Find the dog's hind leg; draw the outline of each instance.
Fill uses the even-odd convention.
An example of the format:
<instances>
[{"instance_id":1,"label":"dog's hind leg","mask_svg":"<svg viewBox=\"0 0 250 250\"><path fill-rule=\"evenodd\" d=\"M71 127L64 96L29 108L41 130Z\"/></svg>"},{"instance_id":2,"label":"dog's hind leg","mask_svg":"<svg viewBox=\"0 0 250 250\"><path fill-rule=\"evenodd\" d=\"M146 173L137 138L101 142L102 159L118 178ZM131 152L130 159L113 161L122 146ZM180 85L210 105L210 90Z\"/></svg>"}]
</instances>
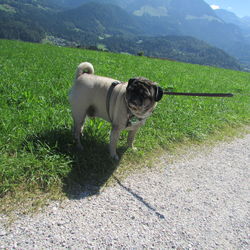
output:
<instances>
[{"instance_id":1,"label":"dog's hind leg","mask_svg":"<svg viewBox=\"0 0 250 250\"><path fill-rule=\"evenodd\" d=\"M74 122L73 132L74 138L76 141L77 147L79 150L83 150L83 147L81 143L81 136L83 128L83 126L86 116L86 112L80 114L79 112L76 112L75 115L73 111L72 114Z\"/></svg>"},{"instance_id":2,"label":"dog's hind leg","mask_svg":"<svg viewBox=\"0 0 250 250\"><path fill-rule=\"evenodd\" d=\"M116 152L117 143L120 135L121 130L115 127L113 127L111 131L110 138L110 142L109 149L111 158L116 159L114 160L119 160L119 158Z\"/></svg>"}]
</instances>

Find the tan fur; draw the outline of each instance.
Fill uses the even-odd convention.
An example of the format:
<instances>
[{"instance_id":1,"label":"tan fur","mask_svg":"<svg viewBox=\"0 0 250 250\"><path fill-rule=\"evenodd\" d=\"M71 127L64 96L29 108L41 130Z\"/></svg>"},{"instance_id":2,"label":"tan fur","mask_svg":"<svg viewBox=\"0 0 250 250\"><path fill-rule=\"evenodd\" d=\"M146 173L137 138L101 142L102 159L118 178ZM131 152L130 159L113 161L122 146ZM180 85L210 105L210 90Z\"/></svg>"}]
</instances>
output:
<instances>
[{"instance_id":1,"label":"tan fur","mask_svg":"<svg viewBox=\"0 0 250 250\"><path fill-rule=\"evenodd\" d=\"M87 62L83 62L85 63L81 63L78 67L76 73L75 79L76 79L82 75L83 73L94 74L94 70L93 65Z\"/></svg>"},{"instance_id":2,"label":"tan fur","mask_svg":"<svg viewBox=\"0 0 250 250\"><path fill-rule=\"evenodd\" d=\"M116 81L115 79L94 75L94 69L92 63L84 62L79 65L76 72L75 82L70 92L69 99L71 105L74 124L74 134L78 147L82 149L82 145L80 141L80 137L82 129L86 116L94 116L99 117L109 122L112 122L112 130L110 136L110 142L109 149L111 157L118 160L119 158L116 152L116 148L120 133L124 129L130 130L128 137L128 146L133 147L133 142L137 129L145 123L146 118L150 115L152 110L139 122L127 128L128 116L128 107L125 98L127 83L118 84L113 91L110 100L110 121L106 108L106 102L107 94L112 82Z\"/></svg>"}]
</instances>

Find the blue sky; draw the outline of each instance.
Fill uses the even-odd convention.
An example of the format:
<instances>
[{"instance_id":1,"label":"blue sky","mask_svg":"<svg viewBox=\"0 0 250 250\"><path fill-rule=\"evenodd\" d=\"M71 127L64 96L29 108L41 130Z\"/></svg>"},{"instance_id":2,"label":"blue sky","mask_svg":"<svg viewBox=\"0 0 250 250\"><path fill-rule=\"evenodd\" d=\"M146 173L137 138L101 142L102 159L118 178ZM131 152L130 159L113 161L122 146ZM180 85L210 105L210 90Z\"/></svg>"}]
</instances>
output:
<instances>
[{"instance_id":1,"label":"blue sky","mask_svg":"<svg viewBox=\"0 0 250 250\"><path fill-rule=\"evenodd\" d=\"M235 13L237 16L241 17L246 16L250 16L250 0L205 0L209 5L213 5L214 6L212 7L225 9Z\"/></svg>"}]
</instances>

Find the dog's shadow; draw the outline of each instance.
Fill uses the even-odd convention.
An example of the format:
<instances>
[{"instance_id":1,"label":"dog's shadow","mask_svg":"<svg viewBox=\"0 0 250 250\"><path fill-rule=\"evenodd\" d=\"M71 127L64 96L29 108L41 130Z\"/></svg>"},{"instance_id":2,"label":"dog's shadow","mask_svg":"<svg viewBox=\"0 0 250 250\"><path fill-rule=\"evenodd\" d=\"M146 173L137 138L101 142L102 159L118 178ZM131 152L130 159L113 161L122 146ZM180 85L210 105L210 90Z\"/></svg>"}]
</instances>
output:
<instances>
[{"instance_id":1,"label":"dog's shadow","mask_svg":"<svg viewBox=\"0 0 250 250\"><path fill-rule=\"evenodd\" d=\"M85 133L84 137L82 141L84 149L83 151L78 151L73 143L71 130L67 128L61 128L48 131L28 137L23 144L24 148L34 154L37 158L41 157L41 153L38 149L42 147L46 148L45 153L49 155L54 154L62 156L69 161L70 173L62 178L63 184L63 191L69 199L82 199L99 193L101 188L105 185L111 176L113 175L113 178L119 186L133 197L140 202L159 218L164 219L164 215L159 212L141 196L123 184L121 182L113 173L119 165L119 161L112 160L109 155L107 141L103 140L95 136ZM127 148L124 146L118 148L118 155L121 157ZM47 155L43 155L45 158Z\"/></svg>"},{"instance_id":2,"label":"dog's shadow","mask_svg":"<svg viewBox=\"0 0 250 250\"><path fill-rule=\"evenodd\" d=\"M82 140L84 149L82 151L78 151L73 141L71 130L66 128L60 128L58 129L52 130L31 136L27 138L25 143L31 144L34 149L32 153L36 155L36 148L43 146L46 146L50 152L64 156L69 159L70 169L70 173L62 179L63 183L63 190L69 199L79 199L99 193L100 189L103 187L119 165L119 161L111 160L108 150L108 145L106 141L101 141L99 138L86 134ZM121 156L126 151L126 147L118 147L118 155Z\"/></svg>"}]
</instances>

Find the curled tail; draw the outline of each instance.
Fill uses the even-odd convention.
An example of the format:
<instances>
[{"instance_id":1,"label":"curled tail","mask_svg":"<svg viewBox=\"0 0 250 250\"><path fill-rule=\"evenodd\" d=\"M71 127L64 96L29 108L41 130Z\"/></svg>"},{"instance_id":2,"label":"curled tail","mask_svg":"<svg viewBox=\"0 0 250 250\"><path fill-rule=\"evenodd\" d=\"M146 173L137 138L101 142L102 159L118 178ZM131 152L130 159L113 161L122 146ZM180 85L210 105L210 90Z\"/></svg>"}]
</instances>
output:
<instances>
[{"instance_id":1,"label":"curled tail","mask_svg":"<svg viewBox=\"0 0 250 250\"><path fill-rule=\"evenodd\" d=\"M90 74L94 74L94 68L92 64L87 62L82 62L84 63L81 63L78 67L76 71L76 75L75 77L76 79L81 76L81 75L85 73Z\"/></svg>"}]
</instances>

